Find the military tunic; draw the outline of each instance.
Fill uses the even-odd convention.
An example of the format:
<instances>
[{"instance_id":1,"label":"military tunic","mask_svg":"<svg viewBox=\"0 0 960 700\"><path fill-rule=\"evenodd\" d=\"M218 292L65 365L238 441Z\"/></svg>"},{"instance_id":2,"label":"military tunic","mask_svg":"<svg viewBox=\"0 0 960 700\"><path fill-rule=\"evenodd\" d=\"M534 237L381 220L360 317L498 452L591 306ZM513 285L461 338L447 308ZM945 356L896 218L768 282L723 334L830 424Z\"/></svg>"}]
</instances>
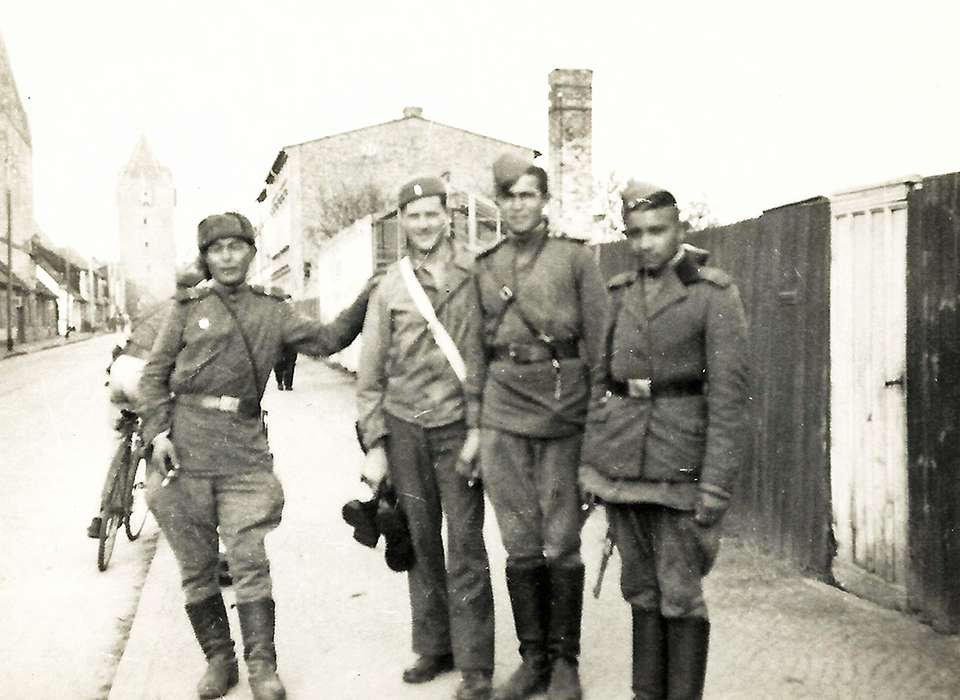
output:
<instances>
[{"instance_id":1,"label":"military tunic","mask_svg":"<svg viewBox=\"0 0 960 700\"><path fill-rule=\"evenodd\" d=\"M480 463L487 492L493 504L510 564L546 560L579 567L581 517L576 477L584 421L591 394L602 393L604 345L603 338L607 301L599 272L588 250L577 241L549 236L545 226L522 239L512 236L478 257L476 272L487 357L482 395ZM566 350L554 357L551 344ZM525 265L517 258L528 254Z\"/></svg>"},{"instance_id":2,"label":"military tunic","mask_svg":"<svg viewBox=\"0 0 960 700\"><path fill-rule=\"evenodd\" d=\"M281 297L247 285L226 288L215 283L178 293L178 302L163 321L141 381L143 436L148 445L159 433L169 430L180 465L179 476L162 487L160 473L150 474L146 498L178 561L187 603L197 603L220 591L217 579L218 528L224 543L239 603L252 602L271 597L269 567L263 537L279 524L283 505L283 490L272 470L273 460L259 416L259 400L283 344L312 355L330 355L349 345L361 330L368 294L367 290L330 325L298 315ZM223 409L196 404L199 397L224 397ZM251 365L239 328L228 308L233 310L249 343L255 366Z\"/></svg>"},{"instance_id":3,"label":"military tunic","mask_svg":"<svg viewBox=\"0 0 960 700\"><path fill-rule=\"evenodd\" d=\"M636 271L618 275L609 282L614 308L607 334L610 347L607 384L615 389L593 408L587 424L580 474L581 488L603 499L623 562L621 587L625 598L639 609L660 610L664 617L706 617L700 580L711 567L719 545L719 526L705 527L695 524L692 513L700 491L729 499L743 455L748 407L746 321L738 292L730 277L718 269L701 266L687 253L653 280ZM632 397L622 390L631 380L649 380L651 397Z\"/></svg>"}]
</instances>

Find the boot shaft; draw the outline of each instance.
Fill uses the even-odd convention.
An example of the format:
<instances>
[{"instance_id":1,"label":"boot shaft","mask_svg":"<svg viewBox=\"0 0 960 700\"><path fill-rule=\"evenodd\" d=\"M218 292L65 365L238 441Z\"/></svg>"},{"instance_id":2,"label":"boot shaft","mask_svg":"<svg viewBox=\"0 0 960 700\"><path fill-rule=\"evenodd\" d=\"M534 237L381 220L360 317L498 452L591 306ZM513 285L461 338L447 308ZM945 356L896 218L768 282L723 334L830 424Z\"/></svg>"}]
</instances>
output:
<instances>
[{"instance_id":1,"label":"boot shaft","mask_svg":"<svg viewBox=\"0 0 960 700\"><path fill-rule=\"evenodd\" d=\"M667 650L668 698L672 700L698 700L702 698L705 681L709 640L710 622L701 618L680 618L667 620L666 630Z\"/></svg>"},{"instance_id":2,"label":"boot shaft","mask_svg":"<svg viewBox=\"0 0 960 700\"><path fill-rule=\"evenodd\" d=\"M549 593L550 597L548 639L549 650L552 658L562 657L575 662L580 653L580 644L583 602L584 576L584 565L572 566L549 566Z\"/></svg>"},{"instance_id":3,"label":"boot shaft","mask_svg":"<svg viewBox=\"0 0 960 700\"><path fill-rule=\"evenodd\" d=\"M632 608L632 686L635 700L660 700L666 696L666 623L658 612L651 612Z\"/></svg>"},{"instance_id":4,"label":"boot shaft","mask_svg":"<svg viewBox=\"0 0 960 700\"><path fill-rule=\"evenodd\" d=\"M229 622L222 594L218 593L197 603L186 604L185 609L198 642L207 660L219 656L234 657L234 643L231 637Z\"/></svg>"}]
</instances>

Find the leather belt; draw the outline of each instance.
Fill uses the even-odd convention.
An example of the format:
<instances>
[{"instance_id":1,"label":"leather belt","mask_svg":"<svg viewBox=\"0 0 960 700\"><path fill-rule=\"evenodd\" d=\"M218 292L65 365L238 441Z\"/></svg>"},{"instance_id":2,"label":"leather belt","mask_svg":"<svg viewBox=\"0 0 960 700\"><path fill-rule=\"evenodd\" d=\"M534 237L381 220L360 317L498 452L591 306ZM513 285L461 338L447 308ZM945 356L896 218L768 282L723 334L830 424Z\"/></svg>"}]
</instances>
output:
<instances>
[{"instance_id":1,"label":"leather belt","mask_svg":"<svg viewBox=\"0 0 960 700\"><path fill-rule=\"evenodd\" d=\"M672 397L702 395L705 389L705 382L700 379L685 380L662 383L658 383L649 378L634 378L623 381L609 381L608 388L609 392L617 396L640 399L648 399L664 397Z\"/></svg>"},{"instance_id":2,"label":"leather belt","mask_svg":"<svg viewBox=\"0 0 960 700\"><path fill-rule=\"evenodd\" d=\"M177 394L175 398L177 402L185 405L237 414L246 417L259 417L261 410L260 402L250 399L242 399L237 397L194 394Z\"/></svg>"},{"instance_id":3,"label":"leather belt","mask_svg":"<svg viewBox=\"0 0 960 700\"><path fill-rule=\"evenodd\" d=\"M509 361L519 364L526 364L535 362L577 358L579 354L579 344L577 340L555 341L549 344L543 343L519 344L512 343L507 345L493 346L490 350L492 360Z\"/></svg>"}]
</instances>

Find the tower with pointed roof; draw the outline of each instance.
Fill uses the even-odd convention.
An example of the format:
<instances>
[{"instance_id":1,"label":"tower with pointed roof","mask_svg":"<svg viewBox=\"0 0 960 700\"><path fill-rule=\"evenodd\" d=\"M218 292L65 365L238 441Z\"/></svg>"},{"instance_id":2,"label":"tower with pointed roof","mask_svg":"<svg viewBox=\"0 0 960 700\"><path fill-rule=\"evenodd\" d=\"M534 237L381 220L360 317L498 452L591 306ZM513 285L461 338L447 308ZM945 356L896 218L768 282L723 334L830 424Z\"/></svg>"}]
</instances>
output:
<instances>
[{"instance_id":1,"label":"tower with pointed roof","mask_svg":"<svg viewBox=\"0 0 960 700\"><path fill-rule=\"evenodd\" d=\"M176 194L170 170L159 163L153 155L145 137L141 136L128 162L120 174L117 192L117 202L119 221L119 262L126 286L126 312L133 317L149 304L170 297L175 289L175 250L174 217Z\"/></svg>"}]
</instances>

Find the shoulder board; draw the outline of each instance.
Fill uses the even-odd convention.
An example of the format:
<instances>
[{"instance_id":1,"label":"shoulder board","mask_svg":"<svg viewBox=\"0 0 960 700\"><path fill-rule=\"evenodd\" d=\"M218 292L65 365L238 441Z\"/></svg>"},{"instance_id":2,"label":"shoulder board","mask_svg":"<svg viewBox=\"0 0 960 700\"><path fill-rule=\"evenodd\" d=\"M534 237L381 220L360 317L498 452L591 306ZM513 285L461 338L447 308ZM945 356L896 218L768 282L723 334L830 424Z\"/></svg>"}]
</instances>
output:
<instances>
[{"instance_id":1,"label":"shoulder board","mask_svg":"<svg viewBox=\"0 0 960 700\"><path fill-rule=\"evenodd\" d=\"M609 280L608 279L607 285L608 289L615 289L620 287L627 286L635 282L638 276L638 272L634 270L630 270L616 275Z\"/></svg>"},{"instance_id":2,"label":"shoulder board","mask_svg":"<svg viewBox=\"0 0 960 700\"><path fill-rule=\"evenodd\" d=\"M193 287L178 289L173 297L180 303L185 303L202 299L208 296L211 292L210 287L198 286Z\"/></svg>"},{"instance_id":3,"label":"shoulder board","mask_svg":"<svg viewBox=\"0 0 960 700\"><path fill-rule=\"evenodd\" d=\"M549 239L564 241L581 245L587 244L585 239L577 238L561 233L555 233L551 232L548 236Z\"/></svg>"},{"instance_id":4,"label":"shoulder board","mask_svg":"<svg viewBox=\"0 0 960 700\"><path fill-rule=\"evenodd\" d=\"M703 279L721 288L726 288L733 284L733 280L729 274L717 268L707 266L699 268L698 272L701 279Z\"/></svg>"},{"instance_id":5,"label":"shoulder board","mask_svg":"<svg viewBox=\"0 0 960 700\"><path fill-rule=\"evenodd\" d=\"M257 295L270 297L285 302L289 295L288 295L282 290L276 287L272 287L268 289L259 285L250 285L250 291Z\"/></svg>"},{"instance_id":6,"label":"shoulder board","mask_svg":"<svg viewBox=\"0 0 960 700\"><path fill-rule=\"evenodd\" d=\"M477 253L474 259L480 259L494 252L506 242L507 238L504 236L498 241Z\"/></svg>"}]
</instances>

